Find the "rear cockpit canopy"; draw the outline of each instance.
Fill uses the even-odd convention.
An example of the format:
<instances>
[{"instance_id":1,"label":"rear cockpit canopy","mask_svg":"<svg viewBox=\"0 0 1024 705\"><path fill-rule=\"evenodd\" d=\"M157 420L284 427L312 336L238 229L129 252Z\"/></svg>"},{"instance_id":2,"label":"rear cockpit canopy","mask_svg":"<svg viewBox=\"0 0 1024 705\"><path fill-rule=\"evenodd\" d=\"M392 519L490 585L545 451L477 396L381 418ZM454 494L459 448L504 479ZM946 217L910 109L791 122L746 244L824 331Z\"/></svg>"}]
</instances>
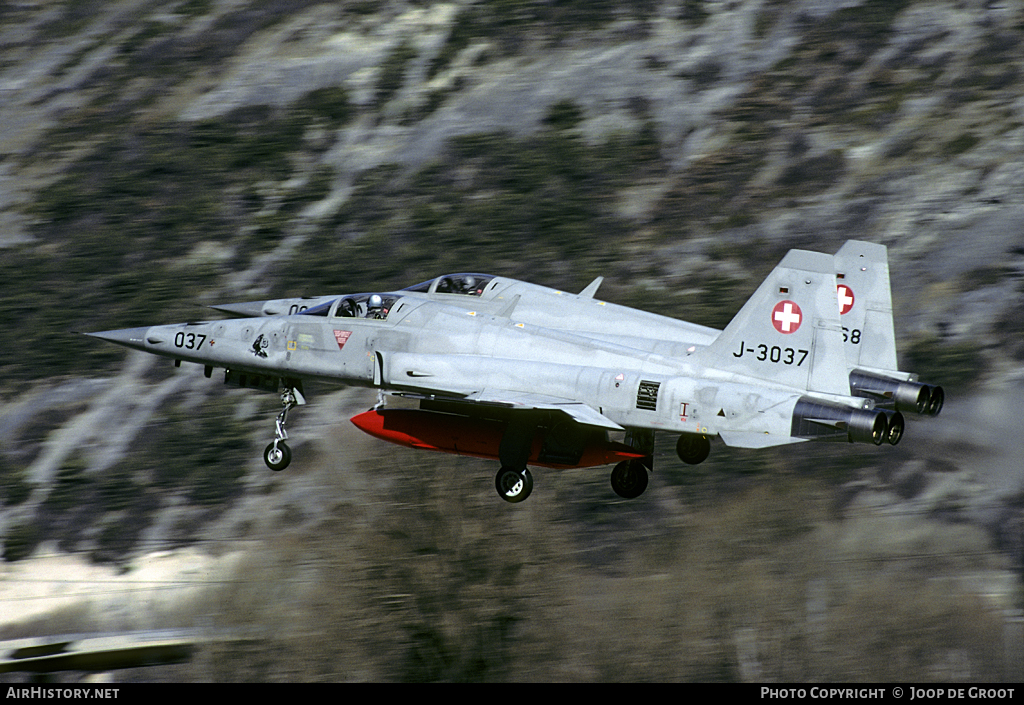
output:
<instances>
[{"instance_id":1,"label":"rear cockpit canopy","mask_svg":"<svg viewBox=\"0 0 1024 705\"><path fill-rule=\"evenodd\" d=\"M474 273L445 274L437 278L403 289L410 292L465 295L472 296L481 296L489 286L497 284L493 275Z\"/></svg>"}]
</instances>

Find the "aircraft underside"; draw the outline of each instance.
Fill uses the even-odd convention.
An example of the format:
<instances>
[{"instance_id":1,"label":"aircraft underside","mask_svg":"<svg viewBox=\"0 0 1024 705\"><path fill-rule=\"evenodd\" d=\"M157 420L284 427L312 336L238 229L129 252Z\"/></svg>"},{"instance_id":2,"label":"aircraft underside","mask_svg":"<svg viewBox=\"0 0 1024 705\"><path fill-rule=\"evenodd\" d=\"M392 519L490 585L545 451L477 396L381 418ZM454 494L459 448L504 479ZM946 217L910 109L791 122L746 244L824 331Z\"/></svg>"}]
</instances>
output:
<instances>
[{"instance_id":1,"label":"aircraft underside","mask_svg":"<svg viewBox=\"0 0 1024 705\"><path fill-rule=\"evenodd\" d=\"M349 419L358 429L376 438L409 448L500 461L495 480L496 491L507 503L523 502L532 493L534 482L529 466L559 469L614 465L609 481L614 492L624 499L634 499L644 493L654 468L654 430L627 427L622 443L609 440L606 432L579 424L554 412L512 413L495 407L481 414L470 404L449 400L422 400L419 408L385 408L382 394L376 406ZM935 415L941 410L943 393L941 387L889 380L892 388L914 389L887 409L858 410L803 398L793 411L793 440L824 440L897 445L904 434L905 422L901 409L920 414ZM278 472L288 467L292 458L286 427L288 411L305 402L297 380L280 380L286 385L281 395L283 407L276 420L276 436L263 453L268 468ZM703 433L679 433L675 453L682 462L695 466L708 458L711 451L711 436ZM269 380L252 374L240 378L243 385L266 389ZM240 375L227 373L225 382L238 385ZM877 377L872 388L876 390L886 385ZM866 385L863 373L859 380Z\"/></svg>"}]
</instances>

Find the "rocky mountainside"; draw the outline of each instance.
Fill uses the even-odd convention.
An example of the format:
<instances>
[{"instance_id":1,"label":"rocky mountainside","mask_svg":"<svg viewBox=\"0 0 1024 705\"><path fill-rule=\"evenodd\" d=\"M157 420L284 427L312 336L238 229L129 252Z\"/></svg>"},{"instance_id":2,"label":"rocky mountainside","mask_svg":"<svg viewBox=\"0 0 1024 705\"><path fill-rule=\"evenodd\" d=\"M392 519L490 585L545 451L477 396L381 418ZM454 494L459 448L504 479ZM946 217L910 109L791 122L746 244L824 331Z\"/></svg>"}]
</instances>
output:
<instances>
[{"instance_id":1,"label":"rocky mountainside","mask_svg":"<svg viewBox=\"0 0 1024 705\"><path fill-rule=\"evenodd\" d=\"M259 646L210 648L200 663L133 673L138 678L479 680L796 679L1021 679L1024 656L1024 401L1024 3L974 0L497 0L493 2L169 0L0 1L0 244L7 351L0 359L0 525L6 585L0 635L190 626L259 630ZM902 367L948 388L943 416L914 424L896 449L809 445L754 454L716 446L707 464L680 468L666 438L650 490L633 504L614 500L603 471L546 472L529 503L511 508L494 499L489 463L408 452L362 437L346 420L373 402L360 391L322 389L291 420L298 460L285 474L268 473L258 454L272 434L277 397L223 388L194 370L123 351L71 333L213 317L209 303L402 287L448 271L488 271L574 291L603 274L602 298L708 325L722 327L789 248L834 252L847 239L888 245Z\"/></svg>"}]
</instances>

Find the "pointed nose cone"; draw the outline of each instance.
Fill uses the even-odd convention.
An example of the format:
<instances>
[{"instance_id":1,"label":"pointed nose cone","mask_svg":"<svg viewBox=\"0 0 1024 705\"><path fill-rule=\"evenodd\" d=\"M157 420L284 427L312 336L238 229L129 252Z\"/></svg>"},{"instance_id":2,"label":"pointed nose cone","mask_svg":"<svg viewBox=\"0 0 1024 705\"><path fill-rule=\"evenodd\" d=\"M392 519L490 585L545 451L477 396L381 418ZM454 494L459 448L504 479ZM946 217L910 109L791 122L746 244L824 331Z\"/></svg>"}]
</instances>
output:
<instances>
[{"instance_id":1,"label":"pointed nose cone","mask_svg":"<svg viewBox=\"0 0 1024 705\"><path fill-rule=\"evenodd\" d=\"M86 335L100 339L130 348L141 350L146 350L147 334L151 327L134 328L88 333ZM152 345L163 341L154 339L149 341Z\"/></svg>"}]
</instances>

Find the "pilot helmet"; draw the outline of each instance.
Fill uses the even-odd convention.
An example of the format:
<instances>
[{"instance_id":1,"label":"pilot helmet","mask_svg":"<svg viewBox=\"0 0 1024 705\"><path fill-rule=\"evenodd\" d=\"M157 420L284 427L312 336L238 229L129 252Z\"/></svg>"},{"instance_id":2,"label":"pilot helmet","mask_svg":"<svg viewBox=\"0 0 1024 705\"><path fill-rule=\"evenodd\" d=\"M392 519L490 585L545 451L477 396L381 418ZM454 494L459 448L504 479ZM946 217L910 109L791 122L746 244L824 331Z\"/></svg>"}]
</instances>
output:
<instances>
[{"instance_id":1,"label":"pilot helmet","mask_svg":"<svg viewBox=\"0 0 1024 705\"><path fill-rule=\"evenodd\" d=\"M369 297L368 308L372 310L379 309L383 308L383 301L381 296L377 294L374 294Z\"/></svg>"}]
</instances>

